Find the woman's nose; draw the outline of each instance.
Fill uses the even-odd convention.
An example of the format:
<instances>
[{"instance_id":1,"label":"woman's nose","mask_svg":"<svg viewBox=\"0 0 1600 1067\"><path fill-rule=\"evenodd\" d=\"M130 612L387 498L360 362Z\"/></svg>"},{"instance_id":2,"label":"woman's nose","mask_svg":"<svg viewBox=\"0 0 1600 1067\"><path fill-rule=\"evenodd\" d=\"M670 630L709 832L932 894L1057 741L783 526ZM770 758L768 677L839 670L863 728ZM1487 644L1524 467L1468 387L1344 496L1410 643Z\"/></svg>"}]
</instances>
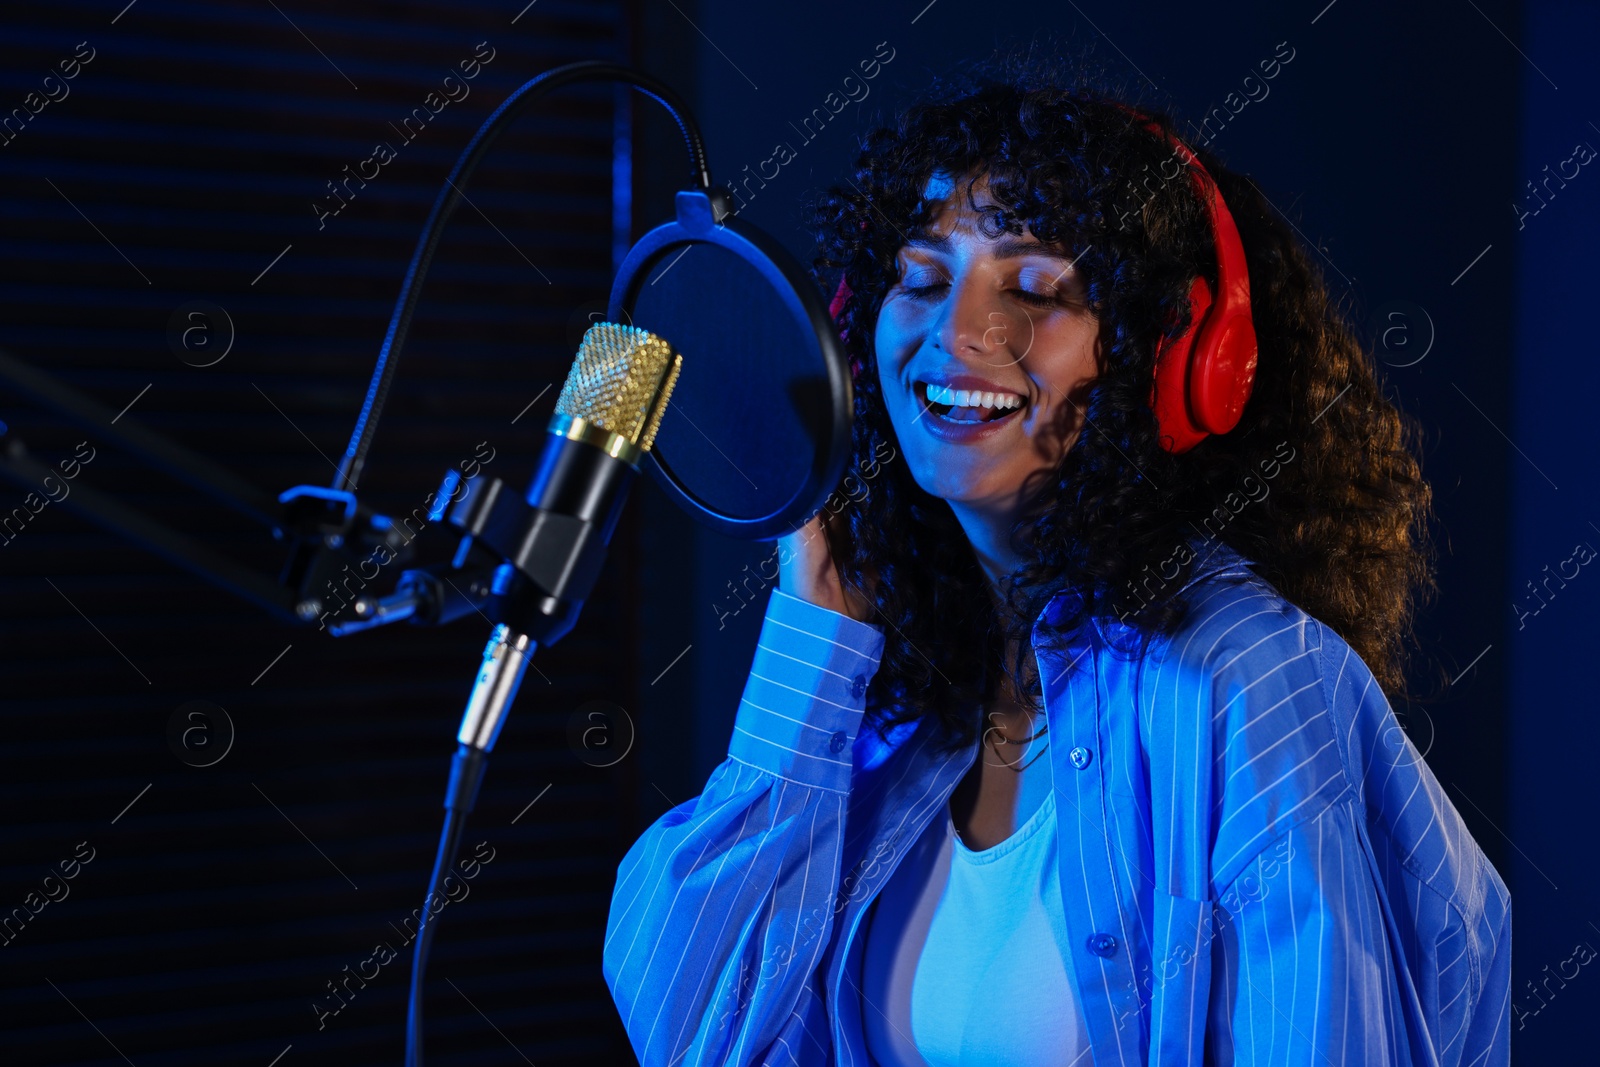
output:
<instances>
[{"instance_id":1,"label":"woman's nose","mask_svg":"<svg viewBox=\"0 0 1600 1067\"><path fill-rule=\"evenodd\" d=\"M1006 345L1009 334L1005 314L992 290L970 275L954 275L940 308L936 331L937 346L950 354L989 357Z\"/></svg>"}]
</instances>

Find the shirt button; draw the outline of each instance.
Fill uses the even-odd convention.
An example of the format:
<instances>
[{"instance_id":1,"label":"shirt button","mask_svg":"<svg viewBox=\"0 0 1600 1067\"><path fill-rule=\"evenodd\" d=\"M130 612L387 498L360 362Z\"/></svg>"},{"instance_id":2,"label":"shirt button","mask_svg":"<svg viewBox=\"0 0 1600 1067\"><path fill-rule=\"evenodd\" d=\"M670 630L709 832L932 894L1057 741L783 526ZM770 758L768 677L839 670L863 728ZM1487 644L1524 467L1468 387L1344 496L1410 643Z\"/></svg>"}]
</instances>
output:
<instances>
[{"instance_id":1,"label":"shirt button","mask_svg":"<svg viewBox=\"0 0 1600 1067\"><path fill-rule=\"evenodd\" d=\"M837 731L832 734L830 741L830 750L837 755L845 746L848 740L847 734L843 731Z\"/></svg>"},{"instance_id":2,"label":"shirt button","mask_svg":"<svg viewBox=\"0 0 1600 1067\"><path fill-rule=\"evenodd\" d=\"M1082 770L1089 766L1092 759L1092 752L1087 748L1079 746L1072 748L1068 754L1069 761L1076 769Z\"/></svg>"},{"instance_id":3,"label":"shirt button","mask_svg":"<svg viewBox=\"0 0 1600 1067\"><path fill-rule=\"evenodd\" d=\"M850 692L853 698L861 698L864 694L868 684L868 680L865 675L859 674L853 679Z\"/></svg>"},{"instance_id":4,"label":"shirt button","mask_svg":"<svg viewBox=\"0 0 1600 1067\"><path fill-rule=\"evenodd\" d=\"M1090 951L1101 958L1110 958L1115 955L1117 948L1117 938L1108 934L1101 933L1092 935L1088 939L1087 944Z\"/></svg>"}]
</instances>

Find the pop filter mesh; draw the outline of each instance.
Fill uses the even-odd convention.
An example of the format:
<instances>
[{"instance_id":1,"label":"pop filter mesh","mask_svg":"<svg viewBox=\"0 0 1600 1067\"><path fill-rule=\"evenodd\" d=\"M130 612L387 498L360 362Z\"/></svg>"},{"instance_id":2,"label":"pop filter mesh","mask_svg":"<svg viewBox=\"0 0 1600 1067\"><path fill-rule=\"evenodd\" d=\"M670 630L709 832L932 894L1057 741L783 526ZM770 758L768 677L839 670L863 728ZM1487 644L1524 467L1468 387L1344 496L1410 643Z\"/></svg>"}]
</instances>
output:
<instances>
[{"instance_id":1,"label":"pop filter mesh","mask_svg":"<svg viewBox=\"0 0 1600 1067\"><path fill-rule=\"evenodd\" d=\"M809 503L797 499L830 436L829 386L817 335L786 283L716 244L694 241L666 245L640 273L625 322L663 337L684 359L680 380L663 419L652 455L667 476L709 511L740 520L755 520L788 507L804 511Z\"/></svg>"}]
</instances>

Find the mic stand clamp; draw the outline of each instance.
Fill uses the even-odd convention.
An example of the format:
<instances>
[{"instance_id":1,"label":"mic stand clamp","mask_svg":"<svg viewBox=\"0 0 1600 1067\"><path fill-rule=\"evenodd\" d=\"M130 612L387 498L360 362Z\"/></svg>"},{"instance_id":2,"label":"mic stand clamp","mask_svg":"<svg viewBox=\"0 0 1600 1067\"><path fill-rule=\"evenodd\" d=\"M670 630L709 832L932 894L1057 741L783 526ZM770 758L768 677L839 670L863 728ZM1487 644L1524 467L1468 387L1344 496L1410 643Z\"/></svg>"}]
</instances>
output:
<instances>
[{"instance_id":1,"label":"mic stand clamp","mask_svg":"<svg viewBox=\"0 0 1600 1067\"><path fill-rule=\"evenodd\" d=\"M601 571L608 544L624 504L627 486L637 474L636 468L594 449L546 450L544 466L535 474L525 496L514 492L498 477L480 475L465 480L465 491L449 511L447 521L464 533L457 560L479 550L502 561L493 574L487 618L530 636L540 645L551 645L570 630ZM573 499L572 486L583 486L583 499ZM446 488L460 475L453 470L446 478Z\"/></svg>"},{"instance_id":2,"label":"mic stand clamp","mask_svg":"<svg viewBox=\"0 0 1600 1067\"><path fill-rule=\"evenodd\" d=\"M376 563L380 551L384 562L409 560L413 551L404 530L396 526L390 518L360 504L353 492L302 484L279 494L280 518L272 533L277 540L290 540L290 551L279 581L293 593L295 618L304 625L347 612L348 598L355 598L368 578L361 574L363 564ZM337 607L330 611L328 606L336 601Z\"/></svg>"}]
</instances>

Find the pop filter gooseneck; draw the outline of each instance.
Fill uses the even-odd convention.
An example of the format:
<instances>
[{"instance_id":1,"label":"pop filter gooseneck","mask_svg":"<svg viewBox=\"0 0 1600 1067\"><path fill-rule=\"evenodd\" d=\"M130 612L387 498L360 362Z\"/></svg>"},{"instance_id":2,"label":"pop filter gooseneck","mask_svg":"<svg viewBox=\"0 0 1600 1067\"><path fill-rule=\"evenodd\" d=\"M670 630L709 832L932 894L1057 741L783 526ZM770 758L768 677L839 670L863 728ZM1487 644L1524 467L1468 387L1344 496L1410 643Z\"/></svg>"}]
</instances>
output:
<instances>
[{"instance_id":1,"label":"pop filter gooseneck","mask_svg":"<svg viewBox=\"0 0 1600 1067\"><path fill-rule=\"evenodd\" d=\"M464 197L464 188L478 164L506 126L546 92L574 83L599 80L625 83L661 104L678 124L690 156L692 187L706 191L712 186L703 142L697 123L677 94L654 78L628 67L596 61L583 61L558 67L532 78L512 93L482 124L445 180L423 229L401 287L358 420L332 488L337 491L355 491L376 431L425 278L446 226Z\"/></svg>"}]
</instances>

